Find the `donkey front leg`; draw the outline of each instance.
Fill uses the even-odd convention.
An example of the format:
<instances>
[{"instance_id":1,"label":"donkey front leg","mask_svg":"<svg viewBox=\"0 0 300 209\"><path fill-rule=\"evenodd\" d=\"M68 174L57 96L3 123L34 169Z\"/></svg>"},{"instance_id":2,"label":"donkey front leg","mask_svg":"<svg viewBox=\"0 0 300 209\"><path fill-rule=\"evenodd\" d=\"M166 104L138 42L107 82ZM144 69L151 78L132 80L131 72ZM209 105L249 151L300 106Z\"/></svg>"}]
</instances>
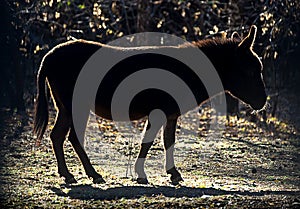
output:
<instances>
[{"instance_id":1,"label":"donkey front leg","mask_svg":"<svg viewBox=\"0 0 300 209\"><path fill-rule=\"evenodd\" d=\"M81 145L77 137L77 136L73 126L70 131L69 136L68 138L71 143L73 147L84 167L85 171L88 176L89 177L93 178L93 183L105 183L105 182L101 175L96 172L91 163L85 151Z\"/></svg>"},{"instance_id":2,"label":"donkey front leg","mask_svg":"<svg viewBox=\"0 0 300 209\"><path fill-rule=\"evenodd\" d=\"M174 154L175 136L176 128L177 118L175 119L168 119L164 130L164 144L166 155L166 163L165 167L167 172L167 174L171 174L171 180L172 184L176 185L181 181L183 181L183 179L181 176L181 175L176 168L174 162Z\"/></svg>"},{"instance_id":3,"label":"donkey front leg","mask_svg":"<svg viewBox=\"0 0 300 209\"><path fill-rule=\"evenodd\" d=\"M141 184L148 184L147 176L144 170L144 166L147 154L152 145L157 134L161 127L156 124L155 124L151 126L149 119L148 122L146 126L146 130L144 135L143 138L140 151L137 159L135 165L135 171L137 174L138 175L137 182ZM155 127L154 127L155 125L157 126Z\"/></svg>"},{"instance_id":4,"label":"donkey front leg","mask_svg":"<svg viewBox=\"0 0 300 209\"><path fill-rule=\"evenodd\" d=\"M63 144L66 138L66 136L70 128L70 121L68 118L67 114L64 114L63 111L59 111L59 113L57 113L57 115L54 127L51 132L50 137L52 142L52 146L57 160L58 169L58 173L59 173L61 177L64 177L67 184L76 183L76 181L74 177L69 171L66 164L64 154L63 148Z\"/></svg>"}]
</instances>

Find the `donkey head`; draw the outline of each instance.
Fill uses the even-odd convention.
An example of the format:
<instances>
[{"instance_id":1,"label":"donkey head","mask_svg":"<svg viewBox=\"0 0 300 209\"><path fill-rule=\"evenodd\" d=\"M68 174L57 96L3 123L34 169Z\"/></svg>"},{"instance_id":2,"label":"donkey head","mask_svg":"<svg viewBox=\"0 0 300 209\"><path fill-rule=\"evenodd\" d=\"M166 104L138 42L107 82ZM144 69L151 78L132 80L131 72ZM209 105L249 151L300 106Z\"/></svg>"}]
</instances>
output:
<instances>
[{"instance_id":1,"label":"donkey head","mask_svg":"<svg viewBox=\"0 0 300 209\"><path fill-rule=\"evenodd\" d=\"M230 75L228 75L227 82L228 89L230 93L242 100L244 102L250 105L253 109L258 110L262 109L265 105L267 97L265 91L265 87L262 75L262 63L257 55L252 49L255 39L257 29L255 25L250 28L249 34L239 43L234 51L234 59L233 64Z\"/></svg>"}]
</instances>

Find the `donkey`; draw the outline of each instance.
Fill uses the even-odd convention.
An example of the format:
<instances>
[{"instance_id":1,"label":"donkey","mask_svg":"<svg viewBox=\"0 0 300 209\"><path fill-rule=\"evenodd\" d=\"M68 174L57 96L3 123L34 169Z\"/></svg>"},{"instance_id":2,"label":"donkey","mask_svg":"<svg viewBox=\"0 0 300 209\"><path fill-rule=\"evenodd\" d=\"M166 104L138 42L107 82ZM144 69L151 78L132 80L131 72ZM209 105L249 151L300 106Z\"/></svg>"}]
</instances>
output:
<instances>
[{"instance_id":1,"label":"donkey","mask_svg":"<svg viewBox=\"0 0 300 209\"><path fill-rule=\"evenodd\" d=\"M64 178L66 183L76 183L74 176L70 173L66 165L63 148L63 144L67 136L82 163L88 177L93 179L93 183L101 183L105 182L100 174L96 172L91 163L75 132L72 116L72 96L76 80L83 66L87 61L97 50L107 45L90 41L76 40L63 43L55 47L44 56L37 75L37 95L35 105L34 133L37 137L37 142L41 141L48 123L48 103L51 93L57 112L55 124L50 135L54 152L57 160L58 172ZM264 83L262 76L262 64L259 58L252 48L256 37L257 26L251 26L248 35L243 39L210 39L194 42L193 46L199 48L211 61L220 77L225 90L237 98L248 104L255 110L260 110L264 108L266 103L266 95ZM97 94L95 102L95 113L99 116L108 119L112 119L110 106L111 96L116 87L124 78L132 73L132 69L136 66L152 68L161 68L169 70L188 79L187 83L194 92L199 105L209 98L203 85L200 80L190 79L184 68L180 63L163 56L152 54L144 54L123 63L120 68L115 68L107 80L103 80L99 88L104 89L105 95ZM138 95L132 103L130 109L130 120L135 120L149 116L151 110L159 108L166 114L166 124L164 124L164 147L166 151L166 160L168 164L167 174L171 174L171 183L176 184L183 180L174 163L173 148L177 120L181 113L171 96L160 91L153 91L149 90ZM135 166L138 183L148 183L144 168L144 161L153 142L143 142ZM152 124L148 123L146 134ZM114 50L121 50L119 46Z\"/></svg>"}]
</instances>

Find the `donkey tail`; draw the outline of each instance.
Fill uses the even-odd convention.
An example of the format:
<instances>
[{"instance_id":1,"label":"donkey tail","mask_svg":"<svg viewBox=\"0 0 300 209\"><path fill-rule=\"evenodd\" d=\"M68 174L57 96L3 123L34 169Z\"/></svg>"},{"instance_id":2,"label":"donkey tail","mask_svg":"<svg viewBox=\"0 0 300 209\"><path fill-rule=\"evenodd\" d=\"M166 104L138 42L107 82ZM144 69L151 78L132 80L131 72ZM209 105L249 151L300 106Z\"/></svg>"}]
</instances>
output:
<instances>
[{"instance_id":1,"label":"donkey tail","mask_svg":"<svg viewBox=\"0 0 300 209\"><path fill-rule=\"evenodd\" d=\"M37 95L35 103L35 107L34 126L33 132L37 137L36 141L36 145L39 145L42 139L44 133L46 129L48 122L49 115L48 110L49 91L47 87L46 86L46 76L44 72L44 67L45 66L41 65L37 78Z\"/></svg>"}]
</instances>

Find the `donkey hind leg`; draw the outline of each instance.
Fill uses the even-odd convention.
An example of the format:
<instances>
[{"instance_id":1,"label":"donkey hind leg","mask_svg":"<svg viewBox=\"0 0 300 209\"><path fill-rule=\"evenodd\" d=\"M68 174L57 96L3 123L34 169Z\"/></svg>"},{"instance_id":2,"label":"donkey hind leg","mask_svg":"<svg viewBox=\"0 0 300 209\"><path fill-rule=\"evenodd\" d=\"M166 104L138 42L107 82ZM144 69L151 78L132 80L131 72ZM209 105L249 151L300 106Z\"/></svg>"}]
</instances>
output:
<instances>
[{"instance_id":1,"label":"donkey hind leg","mask_svg":"<svg viewBox=\"0 0 300 209\"><path fill-rule=\"evenodd\" d=\"M164 144L166 155L166 162L165 166L167 173L167 174L171 174L171 180L172 184L176 185L181 181L183 181L183 179L181 176L181 175L176 168L174 162L174 154L175 136L176 128L177 118L175 119L168 119L164 130Z\"/></svg>"},{"instance_id":2,"label":"donkey hind leg","mask_svg":"<svg viewBox=\"0 0 300 209\"><path fill-rule=\"evenodd\" d=\"M101 175L96 172L89 159L85 151L81 145L78 139L75 131L73 126L72 126L70 131L68 139L71 143L73 147L84 167L85 171L88 176L88 177L93 178L93 183L97 183L95 184L101 183L105 183L105 182Z\"/></svg>"},{"instance_id":3,"label":"donkey hind leg","mask_svg":"<svg viewBox=\"0 0 300 209\"><path fill-rule=\"evenodd\" d=\"M161 126L154 127L153 124L151 127L150 120L148 120L148 122L146 126L146 130L144 135L143 138L139 154L137 159L135 163L135 172L138 174L137 181L139 184L148 184L148 182L146 174L144 170L144 168L145 160L149 150L151 147L157 134L161 127Z\"/></svg>"},{"instance_id":4,"label":"donkey hind leg","mask_svg":"<svg viewBox=\"0 0 300 209\"><path fill-rule=\"evenodd\" d=\"M57 114L56 121L51 133L50 136L52 142L52 146L57 160L58 170L58 174L59 172L60 176L64 177L67 184L76 183L76 181L74 177L69 171L66 164L64 154L63 148L63 144L66 138L66 136L70 128L70 119L66 114L61 111L60 110Z\"/></svg>"}]
</instances>

